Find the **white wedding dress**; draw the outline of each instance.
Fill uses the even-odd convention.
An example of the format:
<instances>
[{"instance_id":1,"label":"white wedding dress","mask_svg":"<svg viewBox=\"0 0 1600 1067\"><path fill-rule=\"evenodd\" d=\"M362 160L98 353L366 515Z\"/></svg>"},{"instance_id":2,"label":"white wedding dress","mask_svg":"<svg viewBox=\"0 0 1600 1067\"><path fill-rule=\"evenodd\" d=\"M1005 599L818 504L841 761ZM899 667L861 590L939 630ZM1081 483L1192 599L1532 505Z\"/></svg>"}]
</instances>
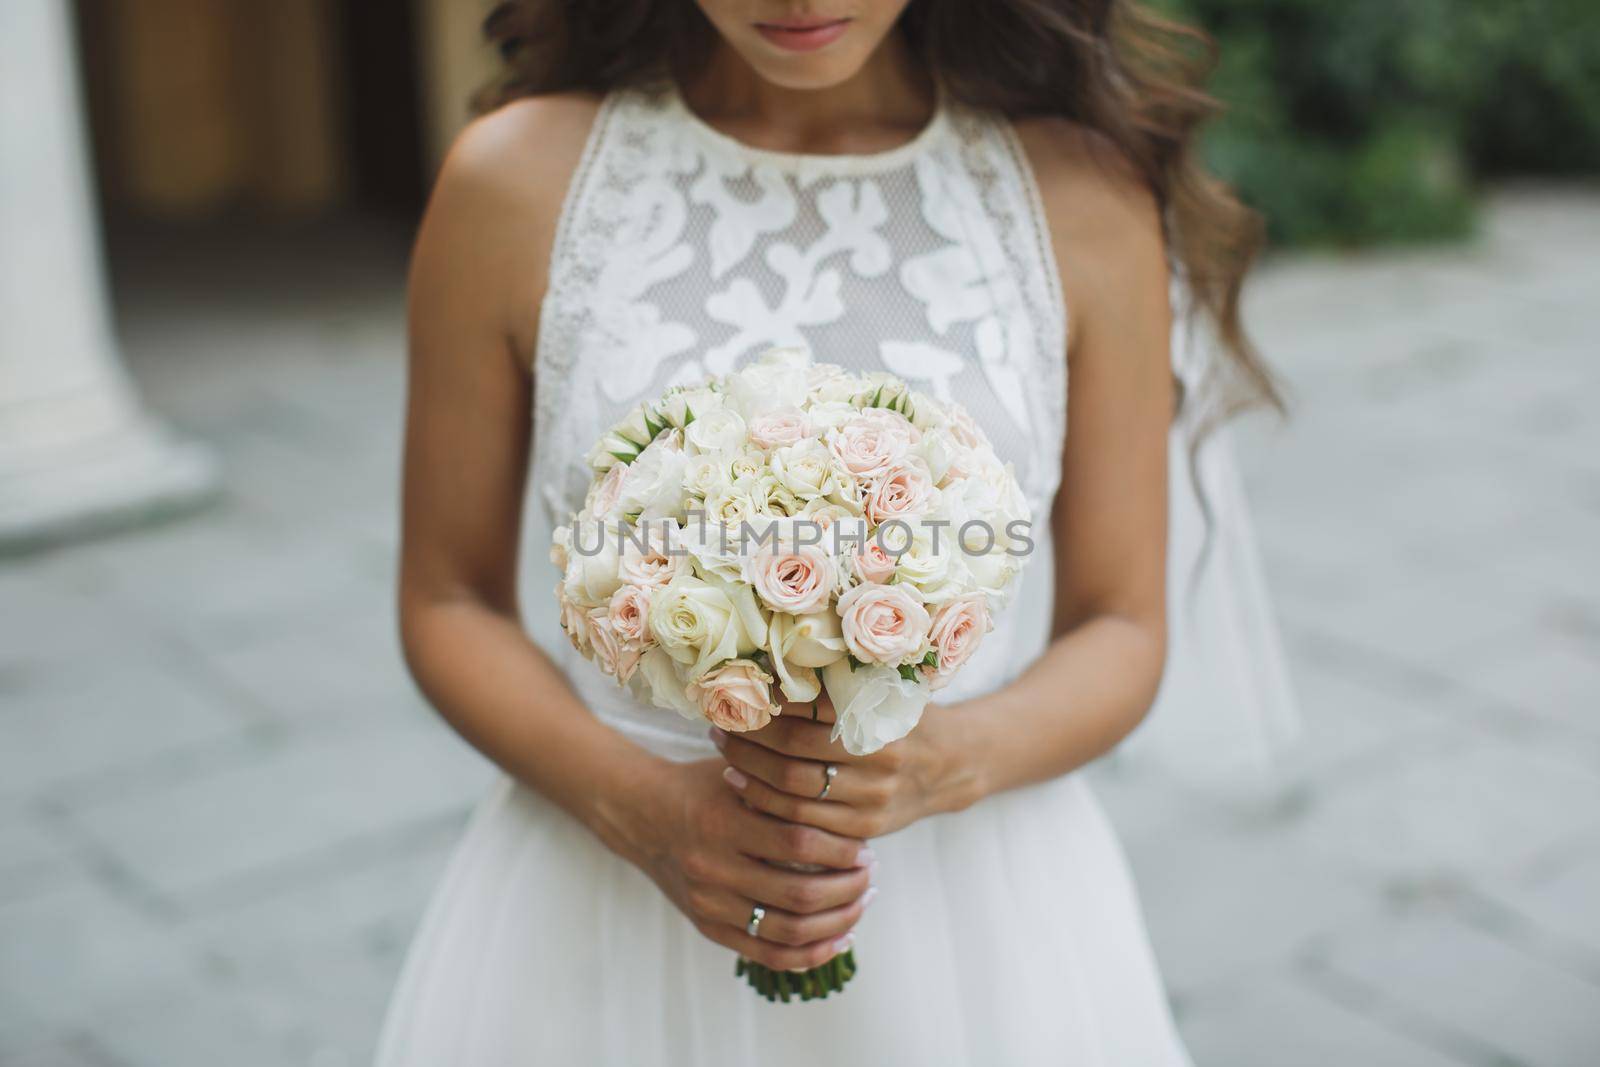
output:
<instances>
[{"instance_id":1,"label":"white wedding dress","mask_svg":"<svg viewBox=\"0 0 1600 1067\"><path fill-rule=\"evenodd\" d=\"M392 1002L378 1056L379 1067L555 1065L816 1067L820 1064L1177 1067L1189 1061L1175 1032L1123 856L1109 824L1079 774L990 798L959 814L928 819L877 842L881 895L857 929L858 974L843 994L811 1003L768 1004L734 976L734 956L701 937L649 880L536 793L503 779L477 812L420 929ZM1016 470L1034 511L1037 548L1015 600L945 697L960 700L1007 684L1047 646L1052 584L1048 512L1057 485L1066 411L1065 312L1042 208L1020 145L1006 120L945 102L915 140L876 155L806 156L753 149L713 130L668 89L615 91L603 104L566 202L541 315L536 374L533 541L580 504L589 476L582 456L626 407L677 382L726 371L770 346L805 343L820 361L894 373L967 406ZM703 727L634 701L558 639L543 642L596 716L655 752L682 760L714 755ZM526 594L536 633L549 634L554 602L542 572Z\"/></svg>"}]
</instances>

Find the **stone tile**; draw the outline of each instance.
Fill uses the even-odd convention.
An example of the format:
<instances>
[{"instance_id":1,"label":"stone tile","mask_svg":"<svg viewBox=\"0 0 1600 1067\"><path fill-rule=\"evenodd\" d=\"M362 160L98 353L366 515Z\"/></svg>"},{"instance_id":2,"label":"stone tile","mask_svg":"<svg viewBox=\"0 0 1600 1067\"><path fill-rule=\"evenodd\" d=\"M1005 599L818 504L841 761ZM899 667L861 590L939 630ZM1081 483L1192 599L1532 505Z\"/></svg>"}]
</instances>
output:
<instances>
[{"instance_id":1,"label":"stone tile","mask_svg":"<svg viewBox=\"0 0 1600 1067\"><path fill-rule=\"evenodd\" d=\"M14 688L0 708L0 732L9 742L0 749L0 797L37 794L63 782L102 776L177 749L237 733L250 722L251 709L229 705L228 698L173 663L173 654L150 652L135 656L95 657L90 668L62 665Z\"/></svg>"},{"instance_id":2,"label":"stone tile","mask_svg":"<svg viewBox=\"0 0 1600 1067\"><path fill-rule=\"evenodd\" d=\"M1276 973L1214 1004L1199 1004L1179 1018L1180 1028L1197 1067L1414 1067L1463 1067L1466 1063L1309 989L1289 973Z\"/></svg>"},{"instance_id":3,"label":"stone tile","mask_svg":"<svg viewBox=\"0 0 1600 1067\"><path fill-rule=\"evenodd\" d=\"M0 904L0 1003L53 1030L93 1030L101 1017L152 983L183 987L199 981L198 969L167 926L96 883L83 878L50 893Z\"/></svg>"},{"instance_id":4,"label":"stone tile","mask_svg":"<svg viewBox=\"0 0 1600 1067\"><path fill-rule=\"evenodd\" d=\"M1474 655L1461 657L1458 677L1461 684L1520 714L1537 718L1600 739L1600 646L1589 636L1542 633L1475 651Z\"/></svg>"},{"instance_id":5,"label":"stone tile","mask_svg":"<svg viewBox=\"0 0 1600 1067\"><path fill-rule=\"evenodd\" d=\"M1586 843L1587 848L1552 865L1554 869L1519 880L1499 880L1486 888L1486 894L1495 902L1509 909L1530 931L1561 951L1571 953L1576 961L1580 956L1592 974L1600 975L1600 838Z\"/></svg>"},{"instance_id":6,"label":"stone tile","mask_svg":"<svg viewBox=\"0 0 1600 1067\"><path fill-rule=\"evenodd\" d=\"M341 852L416 824L461 815L488 783L489 767L441 724L408 722L398 717L394 723L369 723L294 737L261 753L258 760L167 784L158 784L72 809L70 818L140 884L180 903L213 894L248 892L253 885L290 875L302 866L336 861Z\"/></svg>"},{"instance_id":7,"label":"stone tile","mask_svg":"<svg viewBox=\"0 0 1600 1067\"><path fill-rule=\"evenodd\" d=\"M354 1064L368 1061L387 1002L413 932L461 831L452 825L409 837L384 858L242 905L213 910L185 926L182 937L224 969L235 985L261 997L279 999L296 1032L304 1035L329 1057L340 1056Z\"/></svg>"},{"instance_id":8,"label":"stone tile","mask_svg":"<svg viewBox=\"0 0 1600 1067\"><path fill-rule=\"evenodd\" d=\"M0 814L0 903L45 891L83 872L83 862L74 847L38 816L13 806Z\"/></svg>"},{"instance_id":9,"label":"stone tile","mask_svg":"<svg viewBox=\"0 0 1600 1067\"><path fill-rule=\"evenodd\" d=\"M1336 976L1372 992L1420 1028L1427 1028L1482 1051L1484 1061L1493 1056L1528 1067L1591 1067L1600 1044L1600 987L1446 915L1424 915L1385 923L1358 938L1343 939L1330 953L1328 968Z\"/></svg>"},{"instance_id":10,"label":"stone tile","mask_svg":"<svg viewBox=\"0 0 1600 1067\"><path fill-rule=\"evenodd\" d=\"M243 639L205 658L208 666L277 717L286 721L351 716L418 717L434 715L417 691L402 660L391 597L346 605L336 613L309 619L286 632Z\"/></svg>"},{"instance_id":11,"label":"stone tile","mask_svg":"<svg viewBox=\"0 0 1600 1067\"><path fill-rule=\"evenodd\" d=\"M1316 848L1361 870L1400 880L1502 874L1516 871L1553 848L1593 831L1600 822L1600 776L1560 755L1518 745L1473 739L1418 751L1410 761L1360 779L1353 779L1317 793L1304 830Z\"/></svg>"},{"instance_id":12,"label":"stone tile","mask_svg":"<svg viewBox=\"0 0 1600 1067\"><path fill-rule=\"evenodd\" d=\"M1174 825L1184 825L1186 830L1143 841L1129 841L1128 847L1148 925L1166 981L1177 997L1203 999L1206 990L1220 984L1282 969L1319 936L1344 927L1372 913L1381 903L1374 880L1340 870L1290 835L1284 820L1222 832L1194 832L1185 817L1174 811Z\"/></svg>"}]
</instances>

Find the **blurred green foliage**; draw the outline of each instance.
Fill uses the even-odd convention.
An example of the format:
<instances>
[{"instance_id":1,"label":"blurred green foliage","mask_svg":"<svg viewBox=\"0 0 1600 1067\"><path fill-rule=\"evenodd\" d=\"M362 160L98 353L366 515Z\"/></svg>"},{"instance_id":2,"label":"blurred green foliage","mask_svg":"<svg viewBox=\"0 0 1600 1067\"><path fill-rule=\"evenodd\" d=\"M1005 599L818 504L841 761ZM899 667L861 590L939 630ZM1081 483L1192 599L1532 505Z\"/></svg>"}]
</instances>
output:
<instances>
[{"instance_id":1,"label":"blurred green foliage","mask_svg":"<svg viewBox=\"0 0 1600 1067\"><path fill-rule=\"evenodd\" d=\"M1472 226L1475 181L1493 175L1592 175L1600 172L1600 0L1166 0L1158 5L1206 28L1217 40L1221 57L1213 88L1230 111L1208 134L1207 157L1268 218L1274 240L1284 244L1341 244L1432 239L1460 235Z\"/></svg>"}]
</instances>

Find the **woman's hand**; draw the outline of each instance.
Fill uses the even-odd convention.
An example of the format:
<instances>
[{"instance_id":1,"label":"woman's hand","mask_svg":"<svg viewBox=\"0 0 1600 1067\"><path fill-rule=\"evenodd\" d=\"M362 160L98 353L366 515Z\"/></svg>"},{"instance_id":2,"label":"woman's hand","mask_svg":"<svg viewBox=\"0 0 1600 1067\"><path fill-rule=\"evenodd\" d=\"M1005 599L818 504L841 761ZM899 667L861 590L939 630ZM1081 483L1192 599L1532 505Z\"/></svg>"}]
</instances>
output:
<instances>
[{"instance_id":1,"label":"woman's hand","mask_svg":"<svg viewBox=\"0 0 1600 1067\"><path fill-rule=\"evenodd\" d=\"M723 762L712 759L689 763L665 763L634 791L614 847L648 874L703 935L753 961L778 970L805 970L822 964L849 947L851 932L871 898L873 855L860 838L781 821L749 808L722 781ZM745 932L754 906L766 908L756 938ZM823 868L815 872L786 869L773 864L804 864Z\"/></svg>"},{"instance_id":2,"label":"woman's hand","mask_svg":"<svg viewBox=\"0 0 1600 1067\"><path fill-rule=\"evenodd\" d=\"M951 708L931 708L909 736L865 757L851 756L840 743L828 740L835 714L825 694L816 706L791 703L763 730L734 735L713 729L712 738L729 764L723 776L745 803L759 812L853 838L868 839L886 835L929 815L968 807L979 794L976 776L963 756L959 722ZM830 764L838 768L825 798L820 798Z\"/></svg>"}]
</instances>

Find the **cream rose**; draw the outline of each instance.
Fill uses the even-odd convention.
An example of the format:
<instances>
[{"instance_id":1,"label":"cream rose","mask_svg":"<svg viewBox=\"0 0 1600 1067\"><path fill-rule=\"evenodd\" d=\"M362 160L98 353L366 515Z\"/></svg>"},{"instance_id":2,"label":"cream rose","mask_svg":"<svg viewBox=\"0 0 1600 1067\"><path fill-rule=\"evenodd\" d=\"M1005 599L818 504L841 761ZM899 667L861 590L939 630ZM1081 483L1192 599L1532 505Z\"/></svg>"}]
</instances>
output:
<instances>
[{"instance_id":1,"label":"cream rose","mask_svg":"<svg viewBox=\"0 0 1600 1067\"><path fill-rule=\"evenodd\" d=\"M803 616L773 613L769 623L768 646L783 694L791 701L808 702L816 699L820 691L816 670L845 658L847 651L838 616L827 609Z\"/></svg>"},{"instance_id":2,"label":"cream rose","mask_svg":"<svg viewBox=\"0 0 1600 1067\"><path fill-rule=\"evenodd\" d=\"M843 636L850 652L860 661L897 666L914 662L925 655L931 621L926 609L910 591L901 586L864 583L847 590L837 602Z\"/></svg>"},{"instance_id":3,"label":"cream rose","mask_svg":"<svg viewBox=\"0 0 1600 1067\"><path fill-rule=\"evenodd\" d=\"M748 571L750 582L763 603L775 611L796 615L804 615L826 607L837 580L832 558L820 544L760 549L749 562Z\"/></svg>"},{"instance_id":4,"label":"cream rose","mask_svg":"<svg viewBox=\"0 0 1600 1067\"><path fill-rule=\"evenodd\" d=\"M842 498L853 493L846 493L851 484L827 447L816 440L807 440L797 444L777 448L770 455L770 471L795 497L808 502L819 497Z\"/></svg>"},{"instance_id":5,"label":"cream rose","mask_svg":"<svg viewBox=\"0 0 1600 1067\"><path fill-rule=\"evenodd\" d=\"M944 605L934 614L929 635L937 665L918 669L932 690L942 689L977 650L992 625L986 598L983 594L967 594Z\"/></svg>"},{"instance_id":6,"label":"cream rose","mask_svg":"<svg viewBox=\"0 0 1600 1067\"><path fill-rule=\"evenodd\" d=\"M715 726L728 732L745 732L759 729L767 725L781 710L772 697L773 678L750 660L733 660L708 672L688 685L688 695L697 705L702 715Z\"/></svg>"},{"instance_id":7,"label":"cream rose","mask_svg":"<svg viewBox=\"0 0 1600 1067\"><path fill-rule=\"evenodd\" d=\"M656 641L673 659L687 667L690 679L700 677L717 664L756 651L765 625L750 588L737 583L716 583L681 574L652 596L649 614L650 631Z\"/></svg>"}]
</instances>

